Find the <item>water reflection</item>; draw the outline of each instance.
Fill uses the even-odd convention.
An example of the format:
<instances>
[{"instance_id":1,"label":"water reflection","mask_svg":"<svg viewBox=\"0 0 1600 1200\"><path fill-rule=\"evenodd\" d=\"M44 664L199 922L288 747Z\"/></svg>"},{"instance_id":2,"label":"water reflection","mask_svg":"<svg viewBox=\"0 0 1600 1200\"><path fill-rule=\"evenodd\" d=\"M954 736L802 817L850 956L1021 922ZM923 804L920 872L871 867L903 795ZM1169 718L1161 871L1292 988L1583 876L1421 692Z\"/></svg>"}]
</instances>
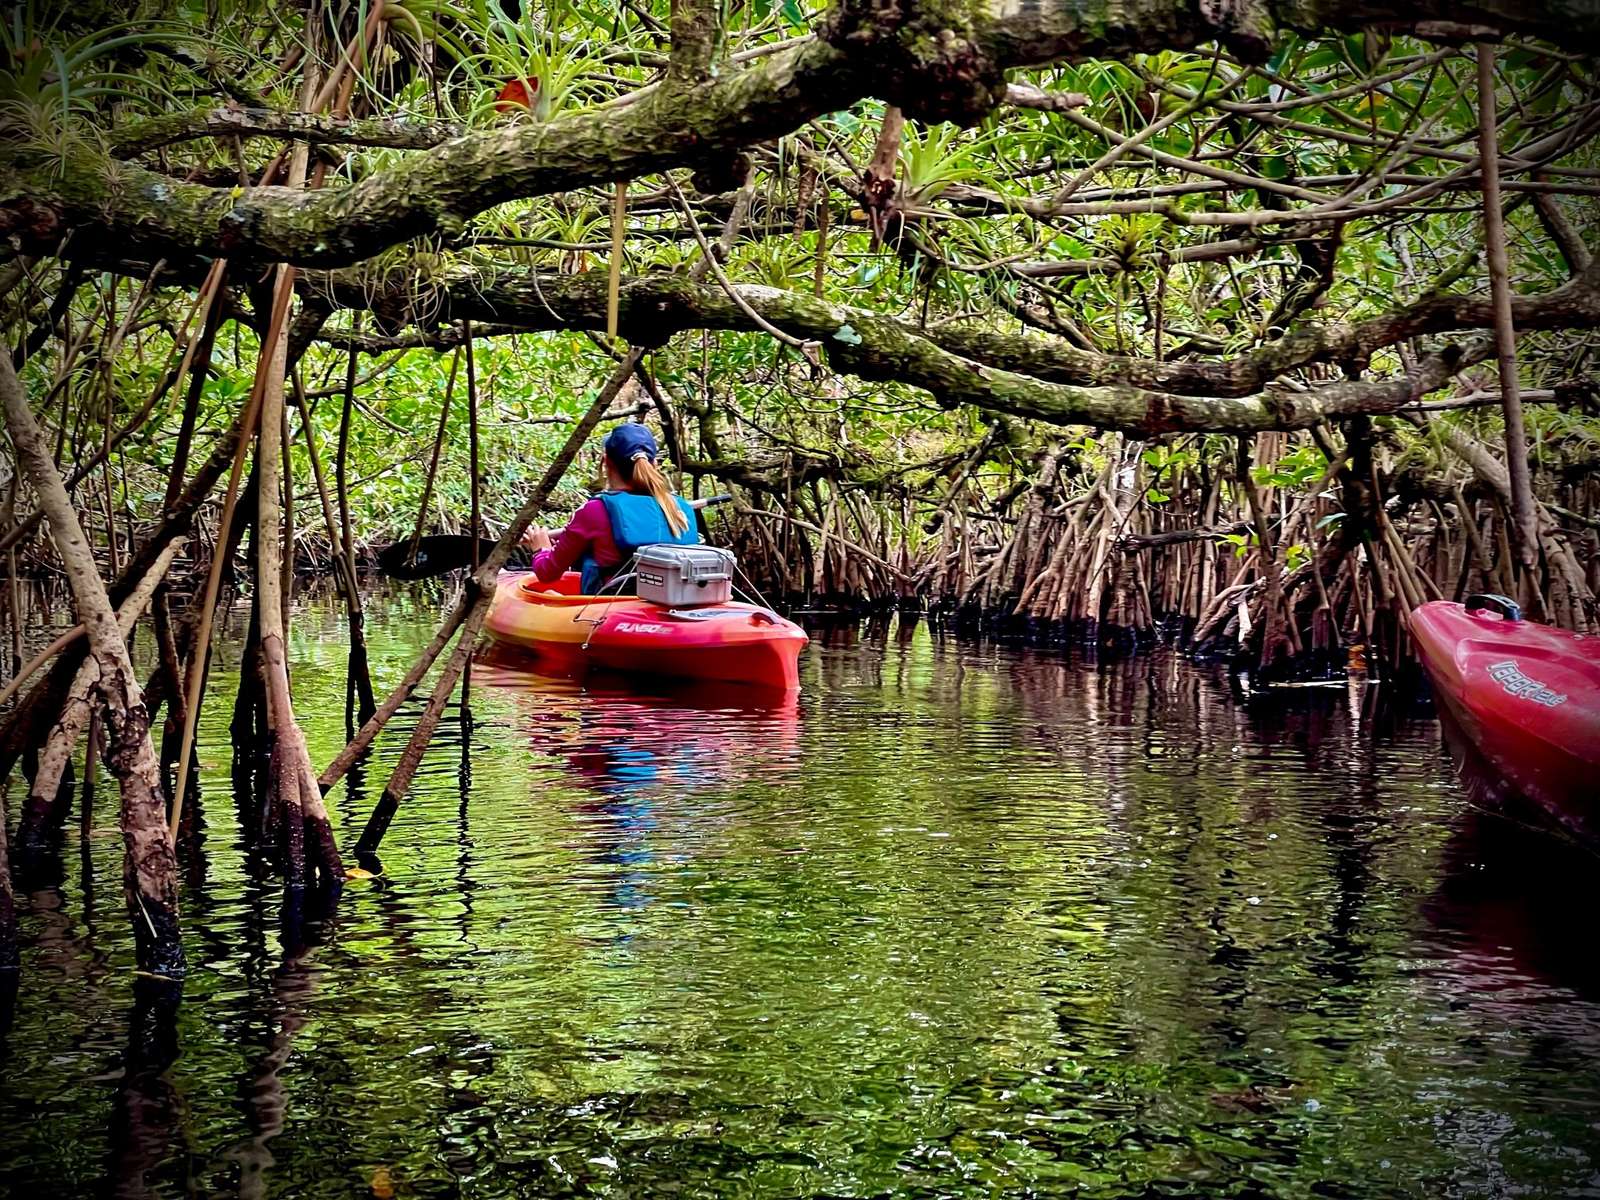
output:
<instances>
[{"instance_id":1,"label":"water reflection","mask_svg":"<svg viewBox=\"0 0 1600 1200\"><path fill-rule=\"evenodd\" d=\"M157 1196L165 1190L156 1177L181 1149L183 1101L167 1071L179 1056L177 1016L182 996L182 984L167 980L137 978L133 984L134 999L128 1018L128 1043L123 1057L122 1078L117 1085L110 1131L110 1153L107 1176L113 1194L119 1197Z\"/></svg>"},{"instance_id":2,"label":"water reflection","mask_svg":"<svg viewBox=\"0 0 1600 1200\"><path fill-rule=\"evenodd\" d=\"M1592 919L1595 877L1600 868L1591 852L1553 837L1548 832L1506 818L1500 812L1472 807L1463 813L1442 853L1443 870L1440 883L1425 909L1452 957L1456 974L1467 989L1507 992L1532 982L1536 992L1546 988L1568 990L1589 1000L1600 1000L1600 929ZM1600 1040L1591 1029L1588 1035L1592 1047L1600 1052Z\"/></svg>"},{"instance_id":3,"label":"water reflection","mask_svg":"<svg viewBox=\"0 0 1600 1200\"><path fill-rule=\"evenodd\" d=\"M479 663L479 683L513 698L531 757L557 760L581 787L569 809L579 836L571 846L591 869L588 876L606 880L605 901L619 910L641 908L651 902L649 879L657 858L651 844L662 822L692 823L715 818L694 804L694 795L752 775L777 784L796 766L801 706L795 694L742 687L657 681L641 685L593 676L581 683L535 674L517 656L487 657Z\"/></svg>"},{"instance_id":4,"label":"water reflection","mask_svg":"<svg viewBox=\"0 0 1600 1200\"><path fill-rule=\"evenodd\" d=\"M204 815L185 847L189 979L181 1007L131 990L121 906L104 903L121 870L110 794L48 882L22 894L25 977L0 1065L0 1192L238 1195L1158 1195L1552 1195L1595 1187L1600 1156L1595 936L1584 927L1591 868L1530 842L1524 855L1466 804L1426 713L1390 704L1362 685L1234 698L1226 681L1166 656L1104 662L955 640L898 624L817 632L797 700L772 705L743 693L649 692L536 677L507 662L475 664L469 704L450 713L383 842L383 876L351 886L334 911L298 910L247 849L248 793L228 804L227 703L208 707L200 736ZM312 607L297 624L295 688L318 762L341 743L344 676L337 611ZM435 599L398 593L368 606L379 686L429 637ZM361 827L421 708L420 697L329 801L346 839ZM212 686L233 695L226 653Z\"/></svg>"}]
</instances>

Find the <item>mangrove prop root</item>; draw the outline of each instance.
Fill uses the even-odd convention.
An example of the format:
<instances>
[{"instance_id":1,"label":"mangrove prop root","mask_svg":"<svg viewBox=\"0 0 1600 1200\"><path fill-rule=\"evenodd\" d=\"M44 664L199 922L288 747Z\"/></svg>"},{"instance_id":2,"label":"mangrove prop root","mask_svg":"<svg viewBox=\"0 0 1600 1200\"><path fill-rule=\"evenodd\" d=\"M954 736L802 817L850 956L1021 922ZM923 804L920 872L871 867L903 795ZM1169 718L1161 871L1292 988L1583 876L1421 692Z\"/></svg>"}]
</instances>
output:
<instances>
[{"instance_id":1,"label":"mangrove prop root","mask_svg":"<svg viewBox=\"0 0 1600 1200\"><path fill-rule=\"evenodd\" d=\"M125 894L134 929L137 962L142 970L155 974L182 975L185 962L178 934L176 862L166 824L159 769L149 736L149 721L123 635L80 522L9 359L0 354L0 397L18 460L38 496L66 571L80 618L87 628L90 651L99 675L96 683L107 724L106 766L120 785L122 797L121 823L125 846L124 871Z\"/></svg>"},{"instance_id":2,"label":"mangrove prop root","mask_svg":"<svg viewBox=\"0 0 1600 1200\"><path fill-rule=\"evenodd\" d=\"M184 724L178 757L179 763L188 763L192 753L202 697L201 692L209 654L211 629L226 561L220 553L214 551L206 579L184 697ZM237 502L248 448L259 422L271 365L269 356L264 352L258 363L250 396L238 422L220 522L224 530L230 527ZM267 343L273 344L280 339L293 287L281 287L274 295L268 324ZM181 819L188 772L179 770L175 784L170 828L175 832Z\"/></svg>"},{"instance_id":3,"label":"mangrove prop root","mask_svg":"<svg viewBox=\"0 0 1600 1200\"><path fill-rule=\"evenodd\" d=\"M98 679L98 662L92 657L81 665L41 753L18 829L18 845L30 854L44 849L66 815L61 800L63 779L79 737L94 714L93 692ZM119 633L126 640L164 577L178 548L175 542L169 545L131 596L119 607L116 616Z\"/></svg>"},{"instance_id":4,"label":"mangrove prop root","mask_svg":"<svg viewBox=\"0 0 1600 1200\"><path fill-rule=\"evenodd\" d=\"M347 770L428 669L458 625L462 636L436 684L435 689L357 845L357 856L374 854L393 814L406 791L472 650L494 595L496 576L511 552L564 477L568 468L625 385L629 382L644 351L636 348L626 352L581 420L575 426L517 515L513 518L478 571L469 578L463 596L420 660L375 715L323 774L320 784L325 791Z\"/></svg>"}]
</instances>

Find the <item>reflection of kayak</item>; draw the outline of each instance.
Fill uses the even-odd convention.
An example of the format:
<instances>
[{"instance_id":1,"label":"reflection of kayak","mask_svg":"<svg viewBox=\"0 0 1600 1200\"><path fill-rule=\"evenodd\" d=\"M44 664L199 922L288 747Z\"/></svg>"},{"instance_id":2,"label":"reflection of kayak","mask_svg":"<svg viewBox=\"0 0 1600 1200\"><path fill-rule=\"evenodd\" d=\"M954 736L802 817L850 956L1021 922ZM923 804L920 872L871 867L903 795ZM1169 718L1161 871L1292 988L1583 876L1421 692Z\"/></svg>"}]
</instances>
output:
<instances>
[{"instance_id":1,"label":"reflection of kayak","mask_svg":"<svg viewBox=\"0 0 1600 1200\"><path fill-rule=\"evenodd\" d=\"M1600 928L1571 919L1592 905L1594 857L1582 849L1479 808L1471 808L1460 815L1438 857L1438 887L1422 902L1422 910L1436 931L1423 958L1434 960L1425 972L1445 978L1453 1000L1495 1017L1526 1020L1536 1009L1559 1014L1575 990L1586 1001L1600 1000Z\"/></svg>"},{"instance_id":2,"label":"reflection of kayak","mask_svg":"<svg viewBox=\"0 0 1600 1200\"><path fill-rule=\"evenodd\" d=\"M1470 597L1465 605L1441 601L1422 605L1410 615L1410 632L1439 699L1486 761L1523 795L1535 802L1571 832L1592 838L1600 828L1600 691L1600 640L1522 619L1516 605L1499 597Z\"/></svg>"},{"instance_id":3,"label":"reflection of kayak","mask_svg":"<svg viewBox=\"0 0 1600 1200\"><path fill-rule=\"evenodd\" d=\"M554 584L542 583L530 573L503 573L486 628L497 642L531 652L542 665L562 671L597 668L637 674L742 683L787 690L798 687L797 658L808 639L803 629L768 609L739 601L672 609L630 596L584 596L575 594L578 575L570 572Z\"/></svg>"},{"instance_id":4,"label":"reflection of kayak","mask_svg":"<svg viewBox=\"0 0 1600 1200\"><path fill-rule=\"evenodd\" d=\"M557 760L588 788L609 798L645 792L682 800L698 790L736 780L790 778L799 756L799 693L710 681L661 678L641 687L641 681L595 674L580 680L536 672L526 652L495 644L475 665L474 685L484 684L517 699L518 714L511 728L525 732L532 754Z\"/></svg>"}]
</instances>

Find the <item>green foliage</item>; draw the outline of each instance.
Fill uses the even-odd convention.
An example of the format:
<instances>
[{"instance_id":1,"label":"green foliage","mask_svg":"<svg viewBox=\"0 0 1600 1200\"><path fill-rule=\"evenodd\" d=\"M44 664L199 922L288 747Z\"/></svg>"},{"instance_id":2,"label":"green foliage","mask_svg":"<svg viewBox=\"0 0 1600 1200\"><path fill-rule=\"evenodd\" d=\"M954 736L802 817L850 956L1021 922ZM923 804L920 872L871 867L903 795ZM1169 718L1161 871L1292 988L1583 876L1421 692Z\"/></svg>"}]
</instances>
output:
<instances>
[{"instance_id":1,"label":"green foliage","mask_svg":"<svg viewBox=\"0 0 1600 1200\"><path fill-rule=\"evenodd\" d=\"M1304 444L1296 447L1278 460L1275 464L1253 468L1252 475L1258 485L1286 488L1296 488L1319 479L1327 469L1327 459L1314 444Z\"/></svg>"},{"instance_id":2,"label":"green foliage","mask_svg":"<svg viewBox=\"0 0 1600 1200\"><path fill-rule=\"evenodd\" d=\"M1413 178L1459 173L1477 131L1471 58L1423 42L1366 31L1343 37L1282 36L1265 65L1247 72L1206 49L1016 71L1015 83L1086 96L1082 119L1002 106L977 127L907 125L898 152L903 221L880 246L848 199L881 128L882 102L864 101L751 150L753 201L724 266L734 283L811 293L819 278L822 297L921 323L1011 334L1046 314L1103 354L1199 363L1246 353L1309 323L1367 320L1436 290L1468 294L1484 289L1475 194L1452 187L1340 229L1331 278L1312 304L1279 314L1313 282L1311 244L1328 229L1275 222L1274 212L1309 203L1291 190L1398 205ZM45 150L103 139L105 129L217 102L233 88L283 108L295 104L300 71L282 68L306 41L300 10L236 0L139 5L93 31L66 9L32 0L0 21L0 121L21 143ZM509 9L497 0L407 0L386 6L382 49L357 64L356 111L401 120L453 121L480 132L626 102L662 76L667 0L621 7L604 0L528 0ZM975 421L898 382L834 378L760 333L684 333L654 351L649 367L680 400L691 458L775 463L796 450L834 456L845 476L939 497L948 481L927 464L971 449ZM471 265L489 288L513 270L575 275L604 271L609 254L609 190L596 188L499 205L450 234L394 247L351 271L371 288L395 287L424 333L441 317L429 283ZM611 362L579 333L536 334L478 345L487 511L503 519L599 382ZM451 357L414 349L361 389L348 453L361 532L386 537L412 524ZM1589 94L1588 68L1525 46L1504 45L1496 60L1507 95L1500 136L1510 149L1538 136ZM163 284L152 317L115 363L113 406L72 377L86 417L70 434L92 442L98 421L130 415L159 380L187 295ZM632 184L624 265L632 275L683 273L701 253L656 179ZM1232 461L1231 438L1150 443L1142 464L1144 501L1172 510L1197 476ZM822 6L787 0L725 5L730 53L756 56L814 26ZM196 138L140 159L179 178L264 169L280 143ZM253 372L254 335L229 321L205 385L204 431L214 434L244 405ZM1568 265L1529 203L1507 205L1516 288L1546 292L1568 277ZM1098 435L1022 425L977 485L997 493L1058 437L1092 473L1110 460ZM1540 388L1593 371L1594 335L1527 332L1520 343L1525 383ZM179 409L174 395L126 448L129 495L157 492ZM432 523L458 521L465 509L465 406L458 376ZM1303 439L1254 474L1258 484L1300 495L1327 471L1324 455ZM1592 417L1530 406L1537 454L1555 455L1593 433ZM417 152L341 147L327 187L344 187ZM75 328L125 310L136 285L95 282L70 309ZM316 344L301 365L307 388L325 393L342 378L344 353ZM50 269L21 287L7 320L37 319L59 274ZM1404 423L1389 431L1401 454L1437 468L1446 452ZM1600 166L1591 144L1582 140L1546 165L1584 181ZM338 429L338 396L317 399L312 428L330 464ZM328 67L367 17L370 0L356 0L326 39ZM516 79L540 83L535 111L496 111L499 88ZM708 237L718 236L732 202L689 192ZM318 526L303 445L296 444L302 532ZM1397 351L1380 351L1365 368L1375 378L1404 369ZM1206 251L1228 238L1259 240L1251 251L1217 258ZM1493 416L1445 414L1493 441ZM1327 376L1296 369L1283 387L1317 387ZM46 360L27 371L36 396L50 387ZM1208 224L1249 208L1259 225ZM823 195L831 215L825 244L816 227ZM1215 169L1245 176L1250 186L1216 179ZM1258 119L1229 105L1271 105ZM716 437L698 437L700 405ZM844 345L862 337L859 322L839 334Z\"/></svg>"}]
</instances>

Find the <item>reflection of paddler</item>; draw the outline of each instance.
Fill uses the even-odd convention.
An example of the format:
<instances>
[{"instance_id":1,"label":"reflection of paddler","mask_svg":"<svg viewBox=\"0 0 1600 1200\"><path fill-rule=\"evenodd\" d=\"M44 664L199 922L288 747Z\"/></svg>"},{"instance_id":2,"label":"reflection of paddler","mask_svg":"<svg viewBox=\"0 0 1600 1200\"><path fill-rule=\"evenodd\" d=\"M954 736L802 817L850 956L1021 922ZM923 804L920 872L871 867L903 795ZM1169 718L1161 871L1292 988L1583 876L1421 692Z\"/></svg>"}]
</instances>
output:
<instances>
[{"instance_id":1,"label":"reflection of paddler","mask_svg":"<svg viewBox=\"0 0 1600 1200\"><path fill-rule=\"evenodd\" d=\"M588 837L583 848L590 860L616 869L610 885L613 902L621 908L639 908L649 903L649 868L656 856L650 844L663 815L674 812L673 801L752 766L751 750L773 751L793 744L798 710L792 702L774 712L762 709L727 712L672 704L637 702L595 703L577 708L577 732L570 740L542 743L542 747L561 754L598 796L579 810L598 819L586 822ZM756 730L746 724L752 717L761 724Z\"/></svg>"},{"instance_id":2,"label":"reflection of paddler","mask_svg":"<svg viewBox=\"0 0 1600 1200\"><path fill-rule=\"evenodd\" d=\"M648 868L654 857L648 840L656 825L655 786L664 779L677 779L692 775L693 748L663 737L646 723L643 738L630 710L579 708L577 739L556 749L578 773L595 785L601 799L581 805L581 811L604 819L589 824L589 836L583 848L594 862L618 869L611 883L612 901L620 908L639 908L649 903ZM638 714L650 714L650 709L638 709Z\"/></svg>"},{"instance_id":3,"label":"reflection of paddler","mask_svg":"<svg viewBox=\"0 0 1600 1200\"><path fill-rule=\"evenodd\" d=\"M585 777L598 783L602 791L614 795L623 795L648 787L662 776L662 768L658 754L651 747L624 743L581 744L567 755L568 761Z\"/></svg>"},{"instance_id":4,"label":"reflection of paddler","mask_svg":"<svg viewBox=\"0 0 1600 1200\"><path fill-rule=\"evenodd\" d=\"M560 759L581 782L607 795L669 789L678 796L727 779L767 779L793 762L798 752L800 709L795 693L762 692L736 685L655 680L652 693L593 683L578 689L572 682L533 672L520 655L496 653L492 646L479 656L473 682L524 696L518 719L531 751Z\"/></svg>"},{"instance_id":5,"label":"reflection of paddler","mask_svg":"<svg viewBox=\"0 0 1600 1200\"><path fill-rule=\"evenodd\" d=\"M800 706L797 694L705 681L651 679L648 692L619 684L616 677L590 676L582 683L532 670L524 656L490 643L476 655L474 681L521 697L516 718L531 750L569 760L612 743L651 750L656 756L657 778L685 782L671 768L673 757L661 751L681 746L696 783L726 778L759 776L792 761L799 745ZM617 781L612 774L579 768L575 772L584 778Z\"/></svg>"},{"instance_id":6,"label":"reflection of paddler","mask_svg":"<svg viewBox=\"0 0 1600 1200\"><path fill-rule=\"evenodd\" d=\"M490 657L473 679L481 684L524 694L521 719L532 751L559 759L590 795L585 801L566 799L567 811L582 828L582 841L573 846L603 883L617 908L637 908L649 903L648 869L655 856L652 844L664 822L693 825L701 815L681 801L706 786L735 778L770 778L793 762L798 750L799 708L795 694L754 693L746 687L686 684L667 694L643 695L623 689L575 688L569 683L516 667L521 660ZM551 788L544 795L561 798L561 790Z\"/></svg>"},{"instance_id":7,"label":"reflection of paddler","mask_svg":"<svg viewBox=\"0 0 1600 1200\"><path fill-rule=\"evenodd\" d=\"M570 757L574 765L591 764L604 781L604 799L583 806L584 811L605 818L591 826L591 836L585 847L597 863L618 869L612 884L612 897L617 907L641 908L651 900L646 888L649 864L655 859L648 840L657 823L649 787L658 778L657 757L652 750L614 743L589 749L579 749Z\"/></svg>"}]
</instances>

